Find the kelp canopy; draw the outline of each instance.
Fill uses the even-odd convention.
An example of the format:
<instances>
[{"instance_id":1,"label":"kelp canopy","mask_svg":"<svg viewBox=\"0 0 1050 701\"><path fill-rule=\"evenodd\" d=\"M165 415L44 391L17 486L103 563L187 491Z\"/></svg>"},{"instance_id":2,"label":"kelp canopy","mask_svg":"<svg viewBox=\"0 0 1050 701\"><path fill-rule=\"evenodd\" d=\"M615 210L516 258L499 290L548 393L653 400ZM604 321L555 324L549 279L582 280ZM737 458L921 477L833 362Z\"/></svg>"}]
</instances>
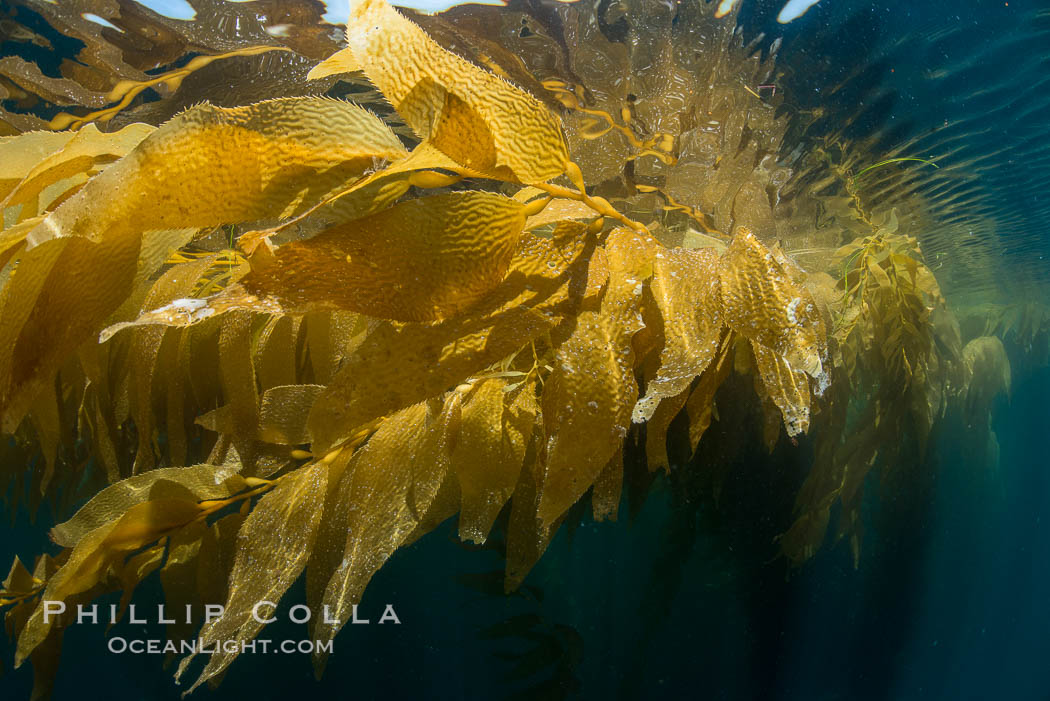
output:
<instances>
[{"instance_id":1,"label":"kelp canopy","mask_svg":"<svg viewBox=\"0 0 1050 701\"><path fill-rule=\"evenodd\" d=\"M587 504L596 520L616 517L630 470L696 469L669 456L669 427L681 424L694 454L726 403L755 403L765 417L760 439L769 449L808 434L814 461L777 547L795 564L810 558L831 526L859 558L861 493L868 473L898 474L917 465L931 428L953 402L984 436L992 399L1010 387L1003 318L992 315L967 344L898 209L870 207L853 178L824 151L809 160L781 155L790 120L773 96L753 91L773 76L775 53L743 44L733 22L707 3L581 3L540 14L528 8L409 19L382 0L353 0L343 49L302 31L260 35L256 47L212 40L206 53L156 76L134 52L102 61L120 80L105 100L80 95L78 115L55 114L48 130L9 115L0 145L0 284L0 407L11 494L53 499L60 510L91 499L50 533L60 551L40 555L31 570L16 559L0 593L20 664L30 659L45 695L69 617L44 618L43 600L81 604L118 589L126 608L137 584L156 571L172 607L225 601L225 615L201 628L175 624L171 639L251 640L263 626L250 613L256 601L276 601L303 576L309 605L345 622L373 574L393 552L457 515L460 538L482 544L496 528L506 533L506 590L518 588L561 524ZM310 80L271 80L278 97L214 104L198 77L227 62L277 60ZM212 654L190 689L217 678L237 654ZM1046 336L1049 316L1035 308L1024 315L1024 333ZM811 196L798 184L817 175L838 186ZM340 629L316 617L312 637L329 641ZM25 89L47 83L19 65ZM500 27L501 44L484 37L490 20ZM134 102L156 86L165 99ZM180 52L188 45L173 32L166 40Z\"/></svg>"}]
</instances>

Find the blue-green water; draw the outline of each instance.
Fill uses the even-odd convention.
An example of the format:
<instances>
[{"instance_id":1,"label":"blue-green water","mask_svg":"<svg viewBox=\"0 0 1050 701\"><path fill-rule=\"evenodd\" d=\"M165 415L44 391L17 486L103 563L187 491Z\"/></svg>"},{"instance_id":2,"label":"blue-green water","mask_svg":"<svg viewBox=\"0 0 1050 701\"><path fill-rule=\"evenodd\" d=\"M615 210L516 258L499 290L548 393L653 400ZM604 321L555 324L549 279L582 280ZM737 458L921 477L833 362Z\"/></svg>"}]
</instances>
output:
<instances>
[{"instance_id":1,"label":"blue-green water","mask_svg":"<svg viewBox=\"0 0 1050 701\"><path fill-rule=\"evenodd\" d=\"M531 643L516 636L484 639L482 629L521 615L539 616L544 631L559 623L579 635L579 662L572 667L580 698L651 698L656 692L674 698L751 699L1046 699L1050 694L1050 674L1045 665L1050 616L1050 540L1047 536L1050 484L1043 441L1050 432L1050 370L1043 368L1019 376L1011 402L1001 406L994 425L1002 452L999 473L990 474L957 448L959 426L946 426L931 453L935 477L918 494L890 496L871 506L871 525L858 570L845 546L826 548L799 571L790 572L767 539L777 532L770 513L731 501L731 491L755 489L767 465L734 465L741 474L729 481L725 500L717 507L671 506L665 488L651 495L635 521L581 526L569 540L564 530L526 583L542 590L542 599L486 595L456 578L499 569L499 558L490 552L468 552L454 542L449 524L392 558L371 583L360 610L373 624L348 628L336 638L334 656L322 681L314 682L307 655L244 655L234 664L217 692L198 690L199 698L283 699L297 694L362 699L404 698L487 699L522 691L524 699L557 665L537 665L537 674L507 681ZM157 656L108 654L102 626L82 625L67 634L55 695L57 699L176 699L179 694ZM16 552L27 558L47 544L21 519L4 546L4 558ZM27 668L3 676L4 698L27 698L32 679ZM111 636L162 638L163 630L125 624L114 626ZM282 622L263 634L274 639L306 637L305 627ZM374 624L386 602L395 605L401 626ZM148 606L161 599L156 582L135 595ZM673 537L667 528L676 509L689 515ZM305 598L299 586L290 592L282 609Z\"/></svg>"}]
</instances>

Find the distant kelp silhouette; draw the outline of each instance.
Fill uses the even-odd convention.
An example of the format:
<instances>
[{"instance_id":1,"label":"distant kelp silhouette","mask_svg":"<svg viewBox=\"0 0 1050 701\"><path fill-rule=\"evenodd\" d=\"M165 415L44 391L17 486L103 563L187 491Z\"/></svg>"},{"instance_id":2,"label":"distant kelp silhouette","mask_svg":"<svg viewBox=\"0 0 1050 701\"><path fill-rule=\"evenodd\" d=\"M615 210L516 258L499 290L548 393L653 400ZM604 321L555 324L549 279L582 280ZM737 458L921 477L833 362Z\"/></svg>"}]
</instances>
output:
<instances>
[{"instance_id":1,"label":"distant kelp silhouette","mask_svg":"<svg viewBox=\"0 0 1050 701\"><path fill-rule=\"evenodd\" d=\"M812 432L817 456L780 547L795 562L811 556L823 539L834 502L843 504L839 533L859 552L858 507L863 479L873 468L891 472L924 449L927 433L950 399L964 396L983 412L1000 385L974 383L977 375L1005 376L1004 357L984 342L963 353L961 338L915 240L897 232L896 215L871 216L848 188L841 216L852 217L865 234L839 248L846 227L836 229L826 272L805 272L775 239L803 229L818 205L800 194L771 204L767 188L783 188L792 173L775 158L787 126L740 79L771 71L727 26L699 53L714 65L711 91L696 91L690 108L725 118L705 130L659 100L655 83L629 98L602 90L598 106L568 87L579 66L571 55L561 80L544 76L550 95L539 97L445 48L383 0L354 2L344 49L313 69L313 79L362 70L415 134L405 142L376 113L326 97L281 97L238 107L194 106L158 127L134 124L117 131L30 132L0 139L4 228L0 235L0 418L15 451L44 458L31 474L33 496L98 492L51 535L62 553L39 557L31 572L16 560L0 594L20 662L30 659L44 694L74 605L120 589L126 606L137 583L158 570L169 604L196 607L225 600L226 614L200 629L176 623L171 639L250 640L264 627L251 613L256 601L277 601L304 572L308 605L345 622L374 574L394 552L458 513L460 538L482 543L505 513L507 591L520 585L570 511L589 494L595 518L615 517L623 491L625 454L643 434L646 468L671 470L667 432L683 410L693 451L719 415L715 397L733 372L749 376L755 391L729 400L761 405L765 446ZM669 37L711 21L712 8L685 8L679 22L640 2L634 5L667 50L660 70L695 68L697 55L672 53ZM592 45L628 70L645 59L603 33ZM212 654L191 689L218 678L238 653ZM330 641L342 627L314 616L312 637ZM66 601L66 615L44 617L44 601ZM830 233L794 236L817 246ZM616 76L594 75L593 91Z\"/></svg>"}]
</instances>

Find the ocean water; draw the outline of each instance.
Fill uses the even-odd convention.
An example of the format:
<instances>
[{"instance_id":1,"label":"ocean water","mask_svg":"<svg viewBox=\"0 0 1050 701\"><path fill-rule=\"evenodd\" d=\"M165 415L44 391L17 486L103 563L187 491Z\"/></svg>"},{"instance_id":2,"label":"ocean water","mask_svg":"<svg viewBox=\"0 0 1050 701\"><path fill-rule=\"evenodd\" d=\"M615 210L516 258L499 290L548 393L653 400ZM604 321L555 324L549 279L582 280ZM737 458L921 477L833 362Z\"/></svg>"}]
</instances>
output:
<instances>
[{"instance_id":1,"label":"ocean water","mask_svg":"<svg viewBox=\"0 0 1050 701\"><path fill-rule=\"evenodd\" d=\"M789 700L1050 699L1050 451L1050 372L1044 351L1047 329L1029 339L1004 327L1000 332L1012 371L1012 391L995 397L985 417L998 454L973 450L973 427L955 406L936 422L925 451L900 465L907 478L881 482L871 475L861 509L865 537L856 561L848 544L829 537L811 559L797 566L779 556L777 539L791 523L796 496L814 459L813 437L780 441L770 454L757 440L740 442L728 424L737 416L726 409L694 459L672 452L672 469L624 496L617 522L594 523L586 511L573 511L519 591L503 595L501 537L476 547L458 541L455 518L393 555L369 583L358 612L372 623L343 629L322 679L315 680L308 654L242 654L214 689L200 688L189 698L480 699L778 699ZM882 169L871 174L869 201L888 210L921 198L923 227L914 234L951 308L958 309L965 339L983 334L972 310L1021 304L1050 305L1050 8L1043 0L888 3L824 0L790 23L777 22L783 1L739 0L739 35L765 48L777 41L775 86L796 118L779 155L783 160L826 143L848 144L876 160L903 157L931 159L938 167ZM134 601L150 612L148 623L69 627L52 699L177 699L187 686L176 686L162 655L113 654L107 640L165 637L152 612L164 595L156 575L137 588ZM2 0L2 56L36 62L50 75L78 49L47 25L41 0ZM32 517L22 499L0 508L0 563L58 550L45 531L71 513L46 501ZM14 642L0 635L0 699L29 699L34 684L29 664L13 670ZM306 598L301 580L284 597L265 638L308 640L307 627L287 621L288 609ZM177 20L213 12L220 2L154 0L146 6ZM346 18L340 3L303 3L332 23ZM26 107L27 116L50 120L61 105L52 103ZM20 26L48 39L47 47L14 36ZM395 608L400 624L378 622L387 603ZM741 408L740 425L758 427L757 413ZM510 11L554 4L531 0L510 5ZM22 109L11 97L0 102L12 114ZM97 601L107 608L120 594L107 594Z\"/></svg>"},{"instance_id":2,"label":"ocean water","mask_svg":"<svg viewBox=\"0 0 1050 701\"><path fill-rule=\"evenodd\" d=\"M854 569L847 547L827 548L796 573L773 561L770 541L778 530L769 514L723 506L717 516L671 502L666 493L653 495L634 521L581 526L570 539L562 532L526 583L541 590L542 600L478 591L502 565L495 553L464 551L449 523L391 559L372 581L359 610L373 625L347 629L335 639L335 653L322 680L315 681L306 655L241 656L216 691L197 690L199 697L280 699L297 694L366 699L397 698L649 698L658 693L674 698L751 699L1047 699L1050 687L1044 656L1050 615L1050 543L1045 535L1050 487L1042 441L1050 429L1044 398L1050 390L1050 372L1045 367L1019 377L1016 392L994 421L1002 455L996 475L981 474L945 430L931 454L936 476L905 503L881 504L859 568ZM102 626L84 625L68 633L54 699L178 699L180 693L158 656L108 654ZM485 637L486 629L521 615L542 617L546 625L569 626L579 638L572 679L551 696L534 687L554 676L544 664L534 676L515 673L521 657L535 646L519 637ZM5 553L30 557L48 545L22 513L5 541ZM8 669L2 679L5 698L28 698L32 683L28 668ZM162 626L117 624L110 636L163 638ZM304 627L282 621L266 634L274 639L307 639ZM148 612L163 597L155 581L135 594ZM401 626L374 624L385 603L394 604ZM305 595L300 585L290 592L280 614ZM3 649L8 665L14 648L6 640Z\"/></svg>"}]
</instances>

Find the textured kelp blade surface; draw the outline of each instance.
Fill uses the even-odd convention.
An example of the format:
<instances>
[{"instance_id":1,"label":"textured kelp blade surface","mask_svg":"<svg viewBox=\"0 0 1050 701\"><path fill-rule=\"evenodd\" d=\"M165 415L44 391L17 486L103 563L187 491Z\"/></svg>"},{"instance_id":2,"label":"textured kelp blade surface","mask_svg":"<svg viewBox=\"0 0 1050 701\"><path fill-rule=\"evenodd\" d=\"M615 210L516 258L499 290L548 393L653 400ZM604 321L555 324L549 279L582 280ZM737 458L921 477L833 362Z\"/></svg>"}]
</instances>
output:
<instances>
[{"instance_id":1,"label":"textured kelp blade surface","mask_svg":"<svg viewBox=\"0 0 1050 701\"><path fill-rule=\"evenodd\" d=\"M4 410L4 426L13 431L39 386L48 381L69 352L86 339L129 294L134 280L152 272L171 249L184 244L193 228L291 215L307 207L347 180L370 168L374 157L401 157L405 153L399 141L380 120L358 107L328 99L308 98L269 101L242 108L223 109L204 105L189 110L151 134L129 154L89 182L26 236L30 248L18 262L17 284L6 285L0 298L0 329L6 342L0 349L0 405ZM149 230L172 232L161 236L142 236ZM90 286L72 283L91 279ZM142 255L157 247L157 254Z\"/></svg>"},{"instance_id":2,"label":"textured kelp blade surface","mask_svg":"<svg viewBox=\"0 0 1050 701\"><path fill-rule=\"evenodd\" d=\"M812 296L801 284L801 272L781 254L777 255L760 242L749 230L742 229L737 232L724 259L721 275L721 292L726 321L735 331L783 356L791 366L814 376L821 371L821 352L823 324Z\"/></svg>"},{"instance_id":3,"label":"textured kelp blade surface","mask_svg":"<svg viewBox=\"0 0 1050 701\"><path fill-rule=\"evenodd\" d=\"M662 318L664 342L657 374L647 383L645 396L640 398L633 411L633 420L638 423L649 419L662 399L680 394L705 369L715 356L723 325L719 283L719 260L712 251L675 249L656 254L651 288Z\"/></svg>"},{"instance_id":4,"label":"textured kelp blade surface","mask_svg":"<svg viewBox=\"0 0 1050 701\"><path fill-rule=\"evenodd\" d=\"M574 273L585 273L582 251L576 243L562 249L554 241L524 233L504 281L470 311L457 318L433 325L384 323L376 326L354 351L312 409L309 426L316 445L326 450L357 427L403 407L436 395L513 352L533 338L554 326L560 306L570 299L570 285Z\"/></svg>"},{"instance_id":5,"label":"textured kelp blade surface","mask_svg":"<svg viewBox=\"0 0 1050 701\"><path fill-rule=\"evenodd\" d=\"M279 246L271 257L261 255L241 284L253 295L274 298L285 310L306 311L315 308L336 308L399 321L435 321L452 316L473 304L503 279L525 220L523 206L508 198L482 192L460 192L411 200L380 212L325 231L306 240Z\"/></svg>"},{"instance_id":6,"label":"textured kelp blade surface","mask_svg":"<svg viewBox=\"0 0 1050 701\"><path fill-rule=\"evenodd\" d=\"M230 589L223 616L205 625L200 634L201 643L210 647L228 640L251 641L263 626L253 615L253 607L260 601L277 601L303 571L315 542L322 514L328 474L327 464L317 462L288 475L269 493L264 496L248 516L238 535L237 552L230 578ZM222 651L211 655L205 668L190 690L223 671L239 653L239 647L233 652ZM183 674L193 656L184 658L179 667L179 675Z\"/></svg>"},{"instance_id":7,"label":"textured kelp blade surface","mask_svg":"<svg viewBox=\"0 0 1050 701\"><path fill-rule=\"evenodd\" d=\"M331 70L342 71L349 67L362 69L422 139L431 139L437 147L462 165L498 175L503 168L507 177L526 183L544 182L563 173L569 158L558 120L535 98L440 47L419 27L405 18L384 0L364 0L353 4L347 32L349 58L331 65ZM313 77L322 76L328 69L321 68ZM490 157L480 155L491 148Z\"/></svg>"},{"instance_id":8,"label":"textured kelp blade surface","mask_svg":"<svg viewBox=\"0 0 1050 701\"><path fill-rule=\"evenodd\" d=\"M245 483L236 476L236 464L218 466L203 464L189 467L160 468L117 482L98 493L70 519L54 527L50 533L54 541L64 547L75 547L81 538L98 528L116 519L130 508L140 503L166 496L192 496L201 500L225 497L241 489Z\"/></svg>"},{"instance_id":9,"label":"textured kelp blade surface","mask_svg":"<svg viewBox=\"0 0 1050 701\"><path fill-rule=\"evenodd\" d=\"M170 530L183 526L193 520L200 512L197 500L184 498L160 498L139 503L126 510L116 519L91 531L79 540L65 563L50 579L32 616L19 636L15 664L20 664L45 640L55 624L55 618L45 621L45 601L62 601L91 589L106 576L111 565L121 562L126 555L152 542Z\"/></svg>"},{"instance_id":10,"label":"textured kelp blade surface","mask_svg":"<svg viewBox=\"0 0 1050 701\"><path fill-rule=\"evenodd\" d=\"M327 523L322 532L328 537L344 540L343 554L324 591L323 604L339 624L315 626L314 632L321 640L330 640L351 617L352 606L359 602L365 587L372 576L412 532L436 494L437 488L448 469L448 447L442 419L428 415L428 406L417 404L398 412L384 421L366 445L354 457L343 473L336 490L334 513L326 515L338 528L331 528Z\"/></svg>"},{"instance_id":11,"label":"textured kelp blade surface","mask_svg":"<svg viewBox=\"0 0 1050 701\"><path fill-rule=\"evenodd\" d=\"M484 543L497 516L512 494L519 477L537 411L534 394L524 389L512 397L508 392L510 382L502 378L490 378L476 383L463 402L459 431L452 457L452 465L458 478L462 503L459 532L461 539Z\"/></svg>"},{"instance_id":12,"label":"textured kelp blade surface","mask_svg":"<svg viewBox=\"0 0 1050 701\"><path fill-rule=\"evenodd\" d=\"M653 253L652 243L627 229L619 229L610 235L605 249L609 259L609 280L598 311L584 311L577 316L572 334L557 350L553 373L544 387L542 405L546 438L543 481L537 515L546 527L564 513L591 485L616 452L629 427L631 414L639 394L634 372L635 355L631 345L633 335L644 326L640 313L642 282L647 270L651 273ZM588 441L580 441L578 436L588 436Z\"/></svg>"}]
</instances>

